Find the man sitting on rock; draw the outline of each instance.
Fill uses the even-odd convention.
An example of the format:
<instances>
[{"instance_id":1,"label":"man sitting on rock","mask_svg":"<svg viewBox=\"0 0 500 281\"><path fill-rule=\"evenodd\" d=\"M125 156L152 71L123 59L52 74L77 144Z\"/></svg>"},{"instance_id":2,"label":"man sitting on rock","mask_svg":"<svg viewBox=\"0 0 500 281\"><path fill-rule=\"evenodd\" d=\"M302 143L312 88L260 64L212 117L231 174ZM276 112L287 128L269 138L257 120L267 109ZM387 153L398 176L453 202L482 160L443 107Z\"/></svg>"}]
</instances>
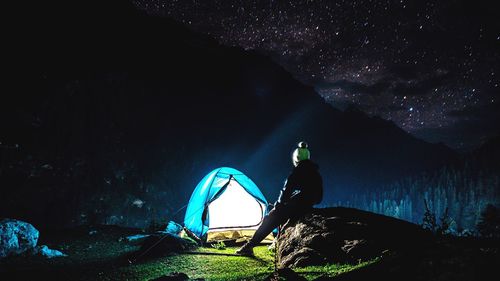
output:
<instances>
[{"instance_id":1,"label":"man sitting on rock","mask_svg":"<svg viewBox=\"0 0 500 281\"><path fill-rule=\"evenodd\" d=\"M310 160L310 153L308 149L308 145L304 142L300 142L292 155L292 159L294 167L293 171L288 177L278 199L273 208L263 220L261 225L256 231L252 238L236 252L236 254L245 255L253 255L253 248L258 244L277 227L283 224L289 219L295 219L307 213L311 210L313 205L321 202L323 194L322 179L319 173L317 165Z\"/></svg>"}]
</instances>

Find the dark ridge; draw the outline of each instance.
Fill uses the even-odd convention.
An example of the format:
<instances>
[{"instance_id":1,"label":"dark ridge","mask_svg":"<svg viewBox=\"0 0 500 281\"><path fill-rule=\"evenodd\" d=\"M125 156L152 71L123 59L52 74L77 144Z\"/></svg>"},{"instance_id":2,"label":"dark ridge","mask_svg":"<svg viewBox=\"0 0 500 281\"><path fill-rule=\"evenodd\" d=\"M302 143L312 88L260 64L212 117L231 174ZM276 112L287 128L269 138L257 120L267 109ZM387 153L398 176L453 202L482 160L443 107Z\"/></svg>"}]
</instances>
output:
<instances>
[{"instance_id":1,"label":"dark ridge","mask_svg":"<svg viewBox=\"0 0 500 281\"><path fill-rule=\"evenodd\" d=\"M330 204L341 198L410 175L437 168L456 159L456 153L446 147L430 144L413 137L390 122L353 111L341 112L326 104L312 88L299 82L269 58L256 53L219 45L216 41L196 33L169 19L147 15L125 1L75 1L51 2L39 1L32 6L7 9L9 22L17 27L5 35L7 59L3 65L8 74L0 87L3 94L0 109L1 146L0 197L5 198L0 208L0 217L13 216L43 225L89 222L122 223L140 226L153 216L164 218L186 204L195 185L209 171L220 166L229 166L242 170L255 181L272 203L291 167L290 154L299 139L309 142L313 159L319 164L325 183L325 204ZM137 197L146 202L144 209L131 204Z\"/></svg>"}]
</instances>

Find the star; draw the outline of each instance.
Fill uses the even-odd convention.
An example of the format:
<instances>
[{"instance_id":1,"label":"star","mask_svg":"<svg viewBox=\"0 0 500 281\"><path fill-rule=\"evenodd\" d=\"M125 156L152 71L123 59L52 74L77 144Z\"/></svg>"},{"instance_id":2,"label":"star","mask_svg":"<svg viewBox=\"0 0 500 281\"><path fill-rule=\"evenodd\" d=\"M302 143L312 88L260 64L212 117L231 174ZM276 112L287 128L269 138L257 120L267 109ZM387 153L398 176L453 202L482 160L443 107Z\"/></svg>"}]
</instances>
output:
<instances>
[{"instance_id":1,"label":"star","mask_svg":"<svg viewBox=\"0 0 500 281\"><path fill-rule=\"evenodd\" d=\"M471 140L470 134L491 135L498 133L491 124L500 121L500 117L493 112L498 109L490 106L499 94L500 77L495 74L500 72L500 56L498 51L499 27L497 23L498 13L471 14L468 19L456 18L452 12L468 6L457 1L437 1L424 0L415 2L382 0L330 1L323 0L309 1L249 1L234 0L215 1L209 5L202 1L136 0L136 5L150 13L167 16L184 23L196 31L208 34L227 46L239 46L246 50L255 50L269 55L303 83L313 86L322 97L334 107L342 109L351 103L367 113L390 120L411 134L426 139L428 130L441 129L442 140L454 148L465 142L460 138ZM471 129L470 119L487 124ZM476 116L483 108L489 113ZM484 128L482 132L476 133L479 127Z\"/></svg>"}]
</instances>

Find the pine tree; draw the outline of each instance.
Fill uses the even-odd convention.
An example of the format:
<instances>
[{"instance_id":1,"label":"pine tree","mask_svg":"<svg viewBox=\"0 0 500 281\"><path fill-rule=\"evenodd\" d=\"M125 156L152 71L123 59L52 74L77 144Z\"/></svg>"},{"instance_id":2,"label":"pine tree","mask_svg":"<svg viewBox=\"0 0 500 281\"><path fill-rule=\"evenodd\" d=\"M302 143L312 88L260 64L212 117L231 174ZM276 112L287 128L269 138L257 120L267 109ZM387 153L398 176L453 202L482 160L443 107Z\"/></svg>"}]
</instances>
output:
<instances>
[{"instance_id":1,"label":"pine tree","mask_svg":"<svg viewBox=\"0 0 500 281\"><path fill-rule=\"evenodd\" d=\"M480 222L477 225L477 229L481 236L488 238L500 238L500 210L496 207L489 203L481 214Z\"/></svg>"},{"instance_id":2,"label":"pine tree","mask_svg":"<svg viewBox=\"0 0 500 281\"><path fill-rule=\"evenodd\" d=\"M435 215L431 210L426 199L424 199L425 212L424 215L422 225L423 228L431 231L434 232L437 230L437 224Z\"/></svg>"},{"instance_id":3,"label":"pine tree","mask_svg":"<svg viewBox=\"0 0 500 281\"><path fill-rule=\"evenodd\" d=\"M448 208L447 206L444 212L440 218L440 225L438 226L437 233L441 235L449 234L451 231L451 227L453 223L453 221L451 217L449 216L448 212Z\"/></svg>"}]
</instances>

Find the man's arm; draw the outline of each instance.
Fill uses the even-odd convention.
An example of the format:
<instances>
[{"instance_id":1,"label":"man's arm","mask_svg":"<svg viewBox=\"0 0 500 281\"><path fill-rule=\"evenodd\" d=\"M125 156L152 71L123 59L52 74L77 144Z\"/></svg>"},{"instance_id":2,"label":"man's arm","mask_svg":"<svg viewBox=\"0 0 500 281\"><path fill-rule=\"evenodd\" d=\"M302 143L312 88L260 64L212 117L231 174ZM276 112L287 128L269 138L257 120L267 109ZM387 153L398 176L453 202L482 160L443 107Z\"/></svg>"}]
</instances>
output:
<instances>
[{"instance_id":1,"label":"man's arm","mask_svg":"<svg viewBox=\"0 0 500 281\"><path fill-rule=\"evenodd\" d=\"M280 192L280 194L277 201L278 204L284 204L289 200L292 195L294 189L295 181L295 175L293 172L287 179L285 182L284 186Z\"/></svg>"}]
</instances>

